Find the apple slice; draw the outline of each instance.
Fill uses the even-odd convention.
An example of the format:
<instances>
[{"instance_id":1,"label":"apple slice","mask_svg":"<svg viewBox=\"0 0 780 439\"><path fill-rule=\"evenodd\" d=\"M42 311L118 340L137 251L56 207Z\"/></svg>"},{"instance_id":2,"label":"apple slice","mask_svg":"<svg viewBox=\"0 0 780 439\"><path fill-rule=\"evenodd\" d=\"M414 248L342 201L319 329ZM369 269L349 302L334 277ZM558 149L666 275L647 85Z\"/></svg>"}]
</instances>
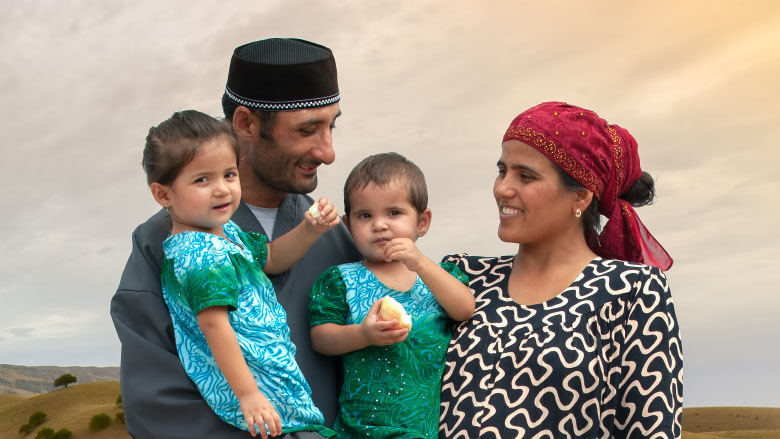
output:
<instances>
[{"instance_id":1,"label":"apple slice","mask_svg":"<svg viewBox=\"0 0 780 439\"><path fill-rule=\"evenodd\" d=\"M320 203L316 202L315 203L311 205L308 211L312 217L313 218L320 224L322 224L321 214L319 208L319 204Z\"/></svg>"},{"instance_id":2,"label":"apple slice","mask_svg":"<svg viewBox=\"0 0 780 439\"><path fill-rule=\"evenodd\" d=\"M387 296L382 299L378 315L379 319L387 321L397 319L400 328L406 328L411 330L412 322L411 316L407 313L401 304L391 297Z\"/></svg>"}]
</instances>

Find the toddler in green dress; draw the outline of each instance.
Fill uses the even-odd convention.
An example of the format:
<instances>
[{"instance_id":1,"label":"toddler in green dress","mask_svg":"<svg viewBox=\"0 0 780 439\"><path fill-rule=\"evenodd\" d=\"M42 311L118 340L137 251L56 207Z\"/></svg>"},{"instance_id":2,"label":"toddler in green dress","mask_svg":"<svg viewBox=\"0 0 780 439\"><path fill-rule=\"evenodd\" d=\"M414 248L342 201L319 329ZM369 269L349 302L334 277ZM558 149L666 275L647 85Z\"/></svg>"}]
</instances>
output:
<instances>
[{"instance_id":1,"label":"toddler in green dress","mask_svg":"<svg viewBox=\"0 0 780 439\"><path fill-rule=\"evenodd\" d=\"M416 165L396 153L385 153L367 157L353 169L345 183L344 194L345 212L343 220L365 260L331 267L318 278L310 292L309 319L313 349L327 355L342 355L344 362L344 383L339 397L340 411L334 426L341 438L436 438L438 429L440 384L446 350L451 337L451 322L470 319L476 304L464 274L453 264L438 264L423 255L415 245L415 241L429 230L432 212L427 207L427 190L423 174ZM398 320L382 320L378 315L381 299L388 295L403 306L412 319L411 329L402 326Z\"/></svg>"},{"instance_id":2,"label":"toddler in green dress","mask_svg":"<svg viewBox=\"0 0 780 439\"><path fill-rule=\"evenodd\" d=\"M171 314L177 350L185 370L209 405L223 421L260 436L309 437L331 436L333 432L324 425L323 415L312 401L310 388L295 360L295 347L291 341L285 312L278 302L272 285L265 273L281 273L297 262L319 237L339 223L339 217L331 203L322 197L297 227L270 243L265 235L243 231L230 220L242 200L237 166L239 153L236 140L229 126L203 113L187 109L149 130L142 162L152 194L157 202L169 211L172 226L170 236L163 242L162 287L163 296ZM314 219L310 212L319 209L319 219Z\"/></svg>"}]
</instances>

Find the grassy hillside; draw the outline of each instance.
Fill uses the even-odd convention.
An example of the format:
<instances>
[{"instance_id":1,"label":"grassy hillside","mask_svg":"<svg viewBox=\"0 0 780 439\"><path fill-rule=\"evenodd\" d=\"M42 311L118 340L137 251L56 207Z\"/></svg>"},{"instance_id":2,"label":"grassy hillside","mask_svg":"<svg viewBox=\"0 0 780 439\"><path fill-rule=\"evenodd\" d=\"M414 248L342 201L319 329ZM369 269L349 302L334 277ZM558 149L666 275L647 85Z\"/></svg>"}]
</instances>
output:
<instances>
[{"instance_id":1,"label":"grassy hillside","mask_svg":"<svg viewBox=\"0 0 780 439\"><path fill-rule=\"evenodd\" d=\"M719 439L726 438L745 439L750 438L773 439L780 439L780 408L730 407L707 407L703 408L683 408L683 439Z\"/></svg>"},{"instance_id":2,"label":"grassy hillside","mask_svg":"<svg viewBox=\"0 0 780 439\"><path fill-rule=\"evenodd\" d=\"M4 364L0 364L0 394L12 394L26 396L49 392L55 389L53 383L55 379L64 374L69 373L77 377L79 384L102 381L119 381L119 367L91 367L73 366L69 367L49 366L23 366Z\"/></svg>"},{"instance_id":3,"label":"grassy hillside","mask_svg":"<svg viewBox=\"0 0 780 439\"><path fill-rule=\"evenodd\" d=\"M74 385L47 393L30 397L7 395L0 396L0 438L23 438L18 432L19 427L27 423L30 415L37 411L42 411L48 415L46 422L24 438L34 438L39 428L48 427L58 430L65 427L73 433L73 439L93 438L98 439L124 439L128 437L124 425L114 422L107 428L96 433L89 431L89 421L95 414L106 413L113 418L122 408L115 403L120 393L119 381L112 382L99 382Z\"/></svg>"},{"instance_id":4,"label":"grassy hillside","mask_svg":"<svg viewBox=\"0 0 780 439\"><path fill-rule=\"evenodd\" d=\"M28 397L0 394L0 438L22 438L18 431L20 426L27 423L30 415L38 410L48 414L48 419L41 427L47 426L57 430L65 427L73 432L73 439L126 439L128 436L123 424L113 422L109 428L96 433L90 432L88 427L91 417L96 414L105 413L112 417L122 408L115 403L120 392L119 382L98 382L74 385L44 394ZM710 407L706 408L685 408L683 414L683 439L746 439L750 438L769 439L780 439L780 408L724 407ZM31 439L35 437L37 430L23 438Z\"/></svg>"}]
</instances>

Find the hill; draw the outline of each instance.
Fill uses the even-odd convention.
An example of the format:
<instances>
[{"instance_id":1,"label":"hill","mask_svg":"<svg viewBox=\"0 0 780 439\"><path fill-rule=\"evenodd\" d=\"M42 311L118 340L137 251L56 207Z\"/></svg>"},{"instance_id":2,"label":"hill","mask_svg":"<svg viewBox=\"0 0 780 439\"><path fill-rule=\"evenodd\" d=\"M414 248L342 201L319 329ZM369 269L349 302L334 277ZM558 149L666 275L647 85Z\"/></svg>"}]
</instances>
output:
<instances>
[{"instance_id":1,"label":"hill","mask_svg":"<svg viewBox=\"0 0 780 439\"><path fill-rule=\"evenodd\" d=\"M116 404L120 391L119 381L112 382L97 382L73 385L43 394L30 397L3 395L0 399L0 438L23 438L18 432L20 427L28 422L30 415L37 411L41 411L47 414L47 420L35 430L24 438L34 438L36 433L40 428L49 427L55 430L66 428L72 432L74 438L126 439L128 435L124 425L113 420L109 427L95 434L89 430L89 420L96 414L105 413L114 418L116 413L121 411L121 406Z\"/></svg>"},{"instance_id":2,"label":"hill","mask_svg":"<svg viewBox=\"0 0 780 439\"><path fill-rule=\"evenodd\" d=\"M37 411L42 411L48 415L47 421L38 428L49 427L57 430L64 428L71 430L74 438L115 439L126 439L128 435L123 424L112 421L110 427L97 433L90 432L88 427L90 419L96 414L105 413L113 418L123 408L115 403L121 390L118 381L77 384L43 394L28 397L0 394L0 438L22 438L18 432L21 425L26 424L31 414ZM728 407L707 407L703 408L684 408L683 413L683 431L682 439L745 439L749 438L780 439L780 408ZM35 438L35 432L23 438Z\"/></svg>"},{"instance_id":3,"label":"hill","mask_svg":"<svg viewBox=\"0 0 780 439\"><path fill-rule=\"evenodd\" d=\"M119 381L119 367L85 367L75 366L69 367L47 366L21 366L5 364L0 364L0 394L6 394L28 396L48 392L56 389L53 385L54 380L64 374L69 373L77 377L79 384L104 381Z\"/></svg>"},{"instance_id":4,"label":"hill","mask_svg":"<svg viewBox=\"0 0 780 439\"><path fill-rule=\"evenodd\" d=\"M745 438L780 439L780 408L734 407L706 407L702 408L683 408L683 439L711 439L734 438L738 439Z\"/></svg>"}]
</instances>

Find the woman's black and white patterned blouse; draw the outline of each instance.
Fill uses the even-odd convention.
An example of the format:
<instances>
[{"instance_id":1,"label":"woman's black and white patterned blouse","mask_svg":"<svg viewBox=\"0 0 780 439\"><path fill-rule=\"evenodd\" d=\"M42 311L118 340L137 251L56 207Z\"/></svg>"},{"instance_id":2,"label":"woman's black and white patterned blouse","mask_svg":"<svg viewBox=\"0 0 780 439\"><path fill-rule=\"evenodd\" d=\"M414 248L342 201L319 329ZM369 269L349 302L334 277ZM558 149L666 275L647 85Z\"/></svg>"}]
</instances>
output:
<instances>
[{"instance_id":1,"label":"woman's black and white patterned blouse","mask_svg":"<svg viewBox=\"0 0 780 439\"><path fill-rule=\"evenodd\" d=\"M664 273L657 268L613 260L594 259L568 288L553 299L537 305L519 305L508 296L507 287L513 256L494 258L453 255L443 260L454 262L468 277L476 298L476 312L471 319L458 325L447 353L446 366L442 383L440 437L449 439L508 438L560 439L571 438L674 438L681 436L682 396L682 351L673 303Z\"/></svg>"}]
</instances>

